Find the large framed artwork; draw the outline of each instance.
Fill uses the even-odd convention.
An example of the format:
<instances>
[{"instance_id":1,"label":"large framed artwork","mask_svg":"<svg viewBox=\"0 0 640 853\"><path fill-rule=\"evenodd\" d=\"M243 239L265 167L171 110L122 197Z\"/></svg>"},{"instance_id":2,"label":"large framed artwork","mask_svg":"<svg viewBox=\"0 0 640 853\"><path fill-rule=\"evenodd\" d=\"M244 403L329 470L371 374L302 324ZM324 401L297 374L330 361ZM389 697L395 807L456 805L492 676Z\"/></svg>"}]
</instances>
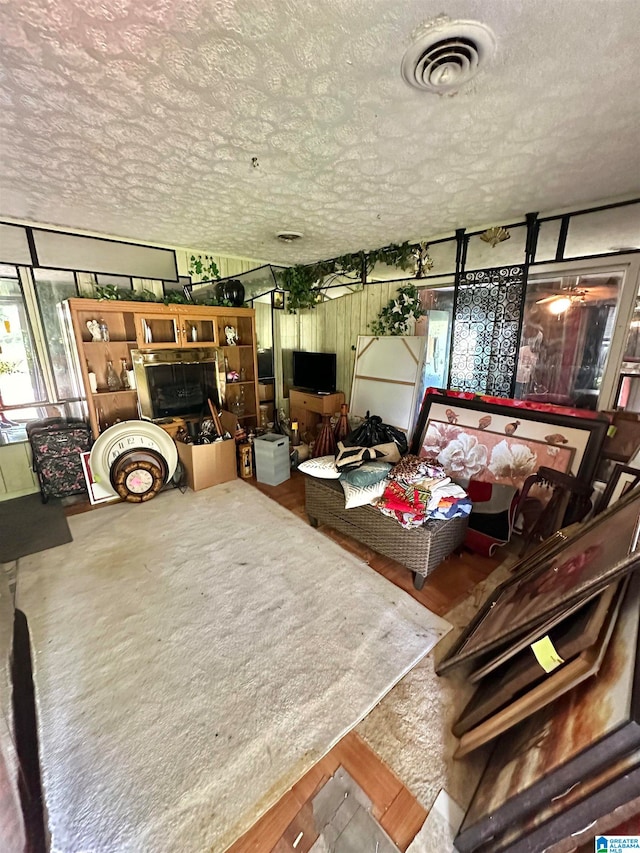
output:
<instances>
[{"instance_id":1,"label":"large framed artwork","mask_svg":"<svg viewBox=\"0 0 640 853\"><path fill-rule=\"evenodd\" d=\"M521 489L526 479L542 466L565 473L570 473L575 452L575 448L562 445L554 445L533 439L499 433L480 427L463 426L429 418L422 442L421 455L431 455L436 456L448 475L455 479L473 478L492 483L514 486Z\"/></svg>"},{"instance_id":2,"label":"large framed artwork","mask_svg":"<svg viewBox=\"0 0 640 853\"><path fill-rule=\"evenodd\" d=\"M504 834L478 849L478 853L528 853L543 850L550 853L560 844L565 851L577 849L562 843L571 838L580 845L601 834L608 835L610 830L617 826L622 818L613 816L614 811L630 803L640 790L640 750L636 750L574 785L562 796L556 797L525 821L511 826ZM601 820L607 820L607 825L597 828ZM638 813L636 807L630 814Z\"/></svg>"},{"instance_id":3,"label":"large framed artwork","mask_svg":"<svg viewBox=\"0 0 640 853\"><path fill-rule=\"evenodd\" d=\"M459 758L497 737L576 686L580 683L598 672L602 664L618 616L619 608L626 585L626 578L620 585L612 584L615 600L606 613L598 636L572 660L563 662L559 667L530 687L524 687L518 696L462 734L454 758ZM541 668L532 655L533 667ZM554 657L558 654L558 650L554 649ZM535 678L535 671L529 674ZM517 671L511 675L518 675Z\"/></svg>"},{"instance_id":4,"label":"large framed artwork","mask_svg":"<svg viewBox=\"0 0 640 853\"><path fill-rule=\"evenodd\" d=\"M411 452L419 456L434 455L453 479L486 479L496 483L495 472L500 472L512 482L521 482L538 469L534 465L544 460L544 465L571 474L589 483L593 478L610 421L604 417L584 417L501 404L448 396L428 389L423 401L411 444ZM501 441L484 439L483 432L501 436ZM569 448L572 452L568 470L563 468Z\"/></svg>"},{"instance_id":5,"label":"large framed artwork","mask_svg":"<svg viewBox=\"0 0 640 853\"><path fill-rule=\"evenodd\" d=\"M570 537L562 548L543 559L535 570L512 576L496 588L445 656L436 666L436 673L441 674L459 664L486 654L548 624L556 617L569 612L619 578L630 572L640 564L640 556L637 552L640 518L640 488L631 492L609 509L583 525Z\"/></svg>"},{"instance_id":6,"label":"large framed artwork","mask_svg":"<svg viewBox=\"0 0 640 853\"><path fill-rule=\"evenodd\" d=\"M559 803L572 787L611 767L633 751L640 749L640 669L638 611L640 604L640 576L636 572L631 578L609 645L597 677L588 679L550 705L537 712L497 740L455 843L460 853L478 850L503 849L492 842L511 829L522 827L538 813L542 814L555 803Z\"/></svg>"}]
</instances>

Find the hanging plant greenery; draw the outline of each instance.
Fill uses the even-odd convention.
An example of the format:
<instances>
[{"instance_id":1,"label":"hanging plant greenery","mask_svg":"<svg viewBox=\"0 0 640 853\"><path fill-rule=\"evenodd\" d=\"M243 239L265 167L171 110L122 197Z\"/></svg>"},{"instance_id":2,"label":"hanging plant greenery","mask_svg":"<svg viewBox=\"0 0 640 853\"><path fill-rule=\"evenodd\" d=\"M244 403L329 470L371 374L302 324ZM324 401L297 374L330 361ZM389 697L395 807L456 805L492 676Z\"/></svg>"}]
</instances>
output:
<instances>
[{"instance_id":1,"label":"hanging plant greenery","mask_svg":"<svg viewBox=\"0 0 640 853\"><path fill-rule=\"evenodd\" d=\"M125 298L121 293L121 291L114 285L110 284L105 286L95 285L94 288L94 298L101 300L119 300Z\"/></svg>"},{"instance_id":2,"label":"hanging plant greenery","mask_svg":"<svg viewBox=\"0 0 640 853\"><path fill-rule=\"evenodd\" d=\"M318 265L297 265L286 269L278 273L279 286L288 292L287 307L289 314L301 309L314 308L321 294L321 278L317 269Z\"/></svg>"},{"instance_id":3,"label":"hanging plant greenery","mask_svg":"<svg viewBox=\"0 0 640 853\"><path fill-rule=\"evenodd\" d=\"M426 313L420 302L419 291L415 285L409 284L398 288L396 297L388 302L387 306L383 307L377 319L370 324L372 333L379 336L398 335L405 335L412 331L410 321L418 319Z\"/></svg>"},{"instance_id":4,"label":"hanging plant greenery","mask_svg":"<svg viewBox=\"0 0 640 853\"><path fill-rule=\"evenodd\" d=\"M190 260L189 273L193 279L198 277L200 281L209 281L216 280L220 278L219 270L212 256L198 254L200 255L191 255Z\"/></svg>"},{"instance_id":5,"label":"hanging plant greenery","mask_svg":"<svg viewBox=\"0 0 640 853\"><path fill-rule=\"evenodd\" d=\"M366 252L362 251L307 265L299 265L288 268L277 274L279 288L288 291L287 305L289 313L294 313L299 309L314 309L320 300L324 281L327 276L336 275L348 276L355 273L364 282L376 263L380 262L406 270L415 266L415 253L417 245L406 242L400 245L392 244L383 248Z\"/></svg>"}]
</instances>

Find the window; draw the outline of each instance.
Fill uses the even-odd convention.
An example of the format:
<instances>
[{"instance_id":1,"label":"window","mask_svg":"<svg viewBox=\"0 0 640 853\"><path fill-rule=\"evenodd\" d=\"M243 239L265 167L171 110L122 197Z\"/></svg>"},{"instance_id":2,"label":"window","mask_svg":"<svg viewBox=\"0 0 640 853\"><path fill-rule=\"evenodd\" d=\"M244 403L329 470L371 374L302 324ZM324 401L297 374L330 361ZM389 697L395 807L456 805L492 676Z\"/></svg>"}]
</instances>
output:
<instances>
[{"instance_id":1,"label":"window","mask_svg":"<svg viewBox=\"0 0 640 853\"><path fill-rule=\"evenodd\" d=\"M57 399L62 400L73 398L75 394L71 377L70 362L67 352L66 340L58 306L61 301L79 295L74 272L40 269L33 269L35 290L47 348L54 380Z\"/></svg>"},{"instance_id":2,"label":"window","mask_svg":"<svg viewBox=\"0 0 640 853\"><path fill-rule=\"evenodd\" d=\"M516 398L596 410L614 327L615 315L623 277L622 273L530 278L528 284L516 375Z\"/></svg>"},{"instance_id":3,"label":"window","mask_svg":"<svg viewBox=\"0 0 640 853\"><path fill-rule=\"evenodd\" d=\"M28 317L23 293L16 267L0 266L0 408L21 406L47 400L47 392Z\"/></svg>"}]
</instances>

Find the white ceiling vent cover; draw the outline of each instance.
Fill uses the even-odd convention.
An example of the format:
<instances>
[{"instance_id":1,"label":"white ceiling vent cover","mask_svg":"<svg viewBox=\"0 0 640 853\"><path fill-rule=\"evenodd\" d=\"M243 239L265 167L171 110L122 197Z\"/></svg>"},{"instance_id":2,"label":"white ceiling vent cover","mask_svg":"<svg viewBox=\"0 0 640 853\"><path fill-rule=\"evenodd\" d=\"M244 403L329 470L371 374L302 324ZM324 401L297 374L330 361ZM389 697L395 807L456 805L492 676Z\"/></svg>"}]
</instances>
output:
<instances>
[{"instance_id":1,"label":"white ceiling vent cover","mask_svg":"<svg viewBox=\"0 0 640 853\"><path fill-rule=\"evenodd\" d=\"M493 34L485 25L471 21L454 21L441 17L418 28L413 35L413 42L406 50L402 61L401 72L404 80L413 87L439 94L453 94L476 75L482 65L493 56L495 49L495 39Z\"/></svg>"}]
</instances>

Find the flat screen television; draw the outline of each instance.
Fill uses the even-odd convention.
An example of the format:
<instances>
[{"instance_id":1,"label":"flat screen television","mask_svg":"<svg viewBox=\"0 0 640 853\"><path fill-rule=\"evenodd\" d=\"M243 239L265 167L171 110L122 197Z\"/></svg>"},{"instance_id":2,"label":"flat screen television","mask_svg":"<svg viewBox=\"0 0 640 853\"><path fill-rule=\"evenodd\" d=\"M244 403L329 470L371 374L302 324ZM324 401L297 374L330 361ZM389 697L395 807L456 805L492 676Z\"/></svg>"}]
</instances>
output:
<instances>
[{"instance_id":1,"label":"flat screen television","mask_svg":"<svg viewBox=\"0 0 640 853\"><path fill-rule=\"evenodd\" d=\"M297 388L317 392L325 392L334 393L336 389L336 353L329 353L307 352L293 350L293 385Z\"/></svg>"}]
</instances>

